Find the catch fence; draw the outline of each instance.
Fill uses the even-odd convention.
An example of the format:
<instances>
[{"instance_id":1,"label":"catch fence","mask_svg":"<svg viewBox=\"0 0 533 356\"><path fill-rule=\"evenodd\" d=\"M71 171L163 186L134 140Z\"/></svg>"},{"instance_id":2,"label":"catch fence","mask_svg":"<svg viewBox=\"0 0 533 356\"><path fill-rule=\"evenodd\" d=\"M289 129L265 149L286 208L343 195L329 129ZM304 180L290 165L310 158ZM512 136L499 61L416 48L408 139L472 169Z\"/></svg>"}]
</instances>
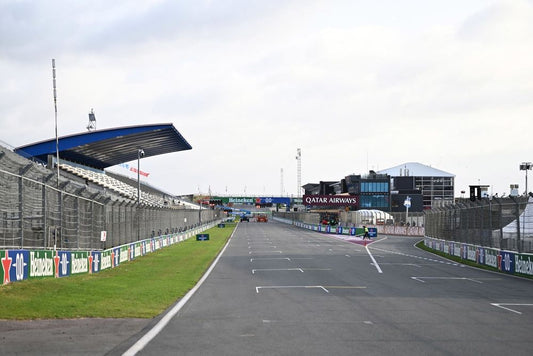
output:
<instances>
[{"instance_id":1,"label":"catch fence","mask_svg":"<svg viewBox=\"0 0 533 356\"><path fill-rule=\"evenodd\" d=\"M492 197L491 199L485 198L474 202L468 201L459 202L455 204L432 209L425 214L425 235L429 237L487 247L520 252L533 252L533 198L517 197L502 198Z\"/></svg>"},{"instance_id":2,"label":"catch fence","mask_svg":"<svg viewBox=\"0 0 533 356\"><path fill-rule=\"evenodd\" d=\"M57 183L57 175L33 162L21 167L16 166L17 162L12 162L9 170L0 169L0 244L1 248L53 248L75 250L103 249L164 234L181 232L218 219L221 212L215 210L205 209L201 210L150 206L123 199L103 190L97 190L64 178ZM0 155L0 160L5 161L5 156Z\"/></svg>"}]
</instances>

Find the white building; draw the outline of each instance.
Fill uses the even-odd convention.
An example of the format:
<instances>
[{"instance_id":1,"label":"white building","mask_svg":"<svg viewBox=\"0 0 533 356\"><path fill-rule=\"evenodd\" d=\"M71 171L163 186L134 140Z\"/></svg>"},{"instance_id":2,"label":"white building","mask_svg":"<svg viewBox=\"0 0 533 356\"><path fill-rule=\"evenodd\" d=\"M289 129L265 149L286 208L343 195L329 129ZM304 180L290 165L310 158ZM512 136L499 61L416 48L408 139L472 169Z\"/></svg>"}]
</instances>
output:
<instances>
[{"instance_id":1,"label":"white building","mask_svg":"<svg viewBox=\"0 0 533 356\"><path fill-rule=\"evenodd\" d=\"M421 191L423 196L423 203L424 209L430 209L433 207L454 202L454 181L455 175L417 162L409 162L391 168L379 171L380 174L387 174L391 176L392 182L395 177L413 177L413 189L417 189Z\"/></svg>"}]
</instances>

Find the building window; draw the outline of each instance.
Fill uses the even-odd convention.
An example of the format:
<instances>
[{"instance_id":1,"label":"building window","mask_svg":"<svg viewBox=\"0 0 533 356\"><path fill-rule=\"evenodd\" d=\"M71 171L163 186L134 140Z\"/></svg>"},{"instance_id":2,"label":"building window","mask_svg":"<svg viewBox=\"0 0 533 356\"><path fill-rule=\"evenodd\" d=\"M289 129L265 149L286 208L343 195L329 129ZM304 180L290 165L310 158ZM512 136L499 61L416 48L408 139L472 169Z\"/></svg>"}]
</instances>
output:
<instances>
[{"instance_id":1,"label":"building window","mask_svg":"<svg viewBox=\"0 0 533 356\"><path fill-rule=\"evenodd\" d=\"M361 182L361 192L364 193L388 193L389 191L389 183L387 182Z\"/></svg>"},{"instance_id":2,"label":"building window","mask_svg":"<svg viewBox=\"0 0 533 356\"><path fill-rule=\"evenodd\" d=\"M369 209L378 208L388 208L389 204L388 203L388 196L386 195L379 195L375 194L377 195L361 195L360 198L359 207L364 209L365 208L371 208Z\"/></svg>"}]
</instances>

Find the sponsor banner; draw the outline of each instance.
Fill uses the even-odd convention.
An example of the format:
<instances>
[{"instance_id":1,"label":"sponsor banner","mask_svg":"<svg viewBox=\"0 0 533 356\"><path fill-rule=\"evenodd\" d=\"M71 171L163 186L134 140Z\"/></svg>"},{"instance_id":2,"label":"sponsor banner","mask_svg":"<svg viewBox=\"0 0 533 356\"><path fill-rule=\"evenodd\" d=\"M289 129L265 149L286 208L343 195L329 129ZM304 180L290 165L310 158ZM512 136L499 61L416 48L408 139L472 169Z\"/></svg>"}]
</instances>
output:
<instances>
[{"instance_id":1,"label":"sponsor banner","mask_svg":"<svg viewBox=\"0 0 533 356\"><path fill-rule=\"evenodd\" d=\"M135 245L134 243L130 243L129 245L128 243L127 250L128 260L130 260L130 261L135 259Z\"/></svg>"},{"instance_id":2,"label":"sponsor banner","mask_svg":"<svg viewBox=\"0 0 533 356\"><path fill-rule=\"evenodd\" d=\"M127 262L129 259L129 245L124 245L120 247L120 253L119 264L125 262Z\"/></svg>"},{"instance_id":3,"label":"sponsor banner","mask_svg":"<svg viewBox=\"0 0 533 356\"><path fill-rule=\"evenodd\" d=\"M467 248L467 244L461 243L460 246L460 257L464 259L467 259L468 252Z\"/></svg>"},{"instance_id":4,"label":"sponsor banner","mask_svg":"<svg viewBox=\"0 0 533 356\"><path fill-rule=\"evenodd\" d=\"M462 246L458 243L453 242L451 243L452 251L453 255L457 257L461 257L461 250L460 246Z\"/></svg>"},{"instance_id":5,"label":"sponsor banner","mask_svg":"<svg viewBox=\"0 0 533 356\"><path fill-rule=\"evenodd\" d=\"M100 270L101 252L97 251L91 251L88 257L90 266L89 269L89 273L98 273Z\"/></svg>"},{"instance_id":6,"label":"sponsor banner","mask_svg":"<svg viewBox=\"0 0 533 356\"><path fill-rule=\"evenodd\" d=\"M110 253L111 259L111 268L117 267L120 263L121 255L121 251L120 247L116 247L111 249L111 255ZM103 261L105 258L106 257L103 257Z\"/></svg>"},{"instance_id":7,"label":"sponsor banner","mask_svg":"<svg viewBox=\"0 0 533 356\"><path fill-rule=\"evenodd\" d=\"M358 196L334 195L303 195L303 204L310 206L358 206Z\"/></svg>"},{"instance_id":8,"label":"sponsor banner","mask_svg":"<svg viewBox=\"0 0 533 356\"><path fill-rule=\"evenodd\" d=\"M450 245L451 245L448 241L444 241L443 246L443 250L441 251L447 254L451 255L451 250Z\"/></svg>"},{"instance_id":9,"label":"sponsor banner","mask_svg":"<svg viewBox=\"0 0 533 356\"><path fill-rule=\"evenodd\" d=\"M327 225L325 231L327 233L331 233L331 226L329 225Z\"/></svg>"},{"instance_id":10,"label":"sponsor banner","mask_svg":"<svg viewBox=\"0 0 533 356\"><path fill-rule=\"evenodd\" d=\"M100 257L100 271L111 268L113 267L114 259L114 249L109 249L111 250L106 250L101 252Z\"/></svg>"},{"instance_id":11,"label":"sponsor banner","mask_svg":"<svg viewBox=\"0 0 533 356\"><path fill-rule=\"evenodd\" d=\"M490 249L484 249L484 264L491 267L495 268L499 268L499 252L498 250Z\"/></svg>"},{"instance_id":12,"label":"sponsor banner","mask_svg":"<svg viewBox=\"0 0 533 356\"><path fill-rule=\"evenodd\" d=\"M71 258L70 270L70 274L73 275L85 273L89 273L89 267L88 252L71 252L70 256Z\"/></svg>"},{"instance_id":13,"label":"sponsor banner","mask_svg":"<svg viewBox=\"0 0 533 356\"><path fill-rule=\"evenodd\" d=\"M142 246L143 246L141 242L138 242L134 244L134 258L141 257L143 255L142 251Z\"/></svg>"},{"instance_id":14,"label":"sponsor banner","mask_svg":"<svg viewBox=\"0 0 533 356\"><path fill-rule=\"evenodd\" d=\"M209 234L197 234L196 237L196 241L205 241L209 240Z\"/></svg>"},{"instance_id":15,"label":"sponsor banner","mask_svg":"<svg viewBox=\"0 0 533 356\"><path fill-rule=\"evenodd\" d=\"M485 263L485 248L479 247L477 247L476 252L476 263L484 265Z\"/></svg>"},{"instance_id":16,"label":"sponsor banner","mask_svg":"<svg viewBox=\"0 0 533 356\"><path fill-rule=\"evenodd\" d=\"M44 277L54 277L54 260L53 251L30 251L29 278Z\"/></svg>"},{"instance_id":17,"label":"sponsor banner","mask_svg":"<svg viewBox=\"0 0 533 356\"><path fill-rule=\"evenodd\" d=\"M2 266L2 272L3 284L9 284L7 283L23 280L28 278L29 274L29 251L25 250L5 250L0 252L0 259Z\"/></svg>"},{"instance_id":18,"label":"sponsor banner","mask_svg":"<svg viewBox=\"0 0 533 356\"><path fill-rule=\"evenodd\" d=\"M529 255L524 255L516 254L515 257L515 273L531 276L533 275L533 256Z\"/></svg>"},{"instance_id":19,"label":"sponsor banner","mask_svg":"<svg viewBox=\"0 0 533 356\"><path fill-rule=\"evenodd\" d=\"M69 276L70 275L71 263L71 252L69 251L57 251L57 249L54 258L55 276L56 278Z\"/></svg>"},{"instance_id":20,"label":"sponsor banner","mask_svg":"<svg viewBox=\"0 0 533 356\"><path fill-rule=\"evenodd\" d=\"M253 197L229 197L228 199L228 203L245 204L255 204L255 198ZM222 199L223 201L226 199Z\"/></svg>"},{"instance_id":21,"label":"sponsor banner","mask_svg":"<svg viewBox=\"0 0 533 356\"><path fill-rule=\"evenodd\" d=\"M368 228L368 234L370 238L377 238L377 228Z\"/></svg>"},{"instance_id":22,"label":"sponsor banner","mask_svg":"<svg viewBox=\"0 0 533 356\"><path fill-rule=\"evenodd\" d=\"M355 236L356 234L356 229L355 227L351 227L350 230L350 234L351 236Z\"/></svg>"},{"instance_id":23,"label":"sponsor banner","mask_svg":"<svg viewBox=\"0 0 533 356\"><path fill-rule=\"evenodd\" d=\"M477 251L476 247L472 245L467 245L466 247L465 245L466 257L467 260L475 262L477 259L476 253Z\"/></svg>"},{"instance_id":24,"label":"sponsor banner","mask_svg":"<svg viewBox=\"0 0 533 356\"><path fill-rule=\"evenodd\" d=\"M336 233L339 234L343 234L343 228L344 227L340 226L336 228Z\"/></svg>"},{"instance_id":25,"label":"sponsor banner","mask_svg":"<svg viewBox=\"0 0 533 356\"><path fill-rule=\"evenodd\" d=\"M500 251L499 260L499 269L504 272L509 273L514 273L515 258L515 254L511 252L507 251Z\"/></svg>"},{"instance_id":26,"label":"sponsor banner","mask_svg":"<svg viewBox=\"0 0 533 356\"><path fill-rule=\"evenodd\" d=\"M290 205L291 201L291 199L287 197L259 197L261 198L256 198L256 204L283 204Z\"/></svg>"}]
</instances>

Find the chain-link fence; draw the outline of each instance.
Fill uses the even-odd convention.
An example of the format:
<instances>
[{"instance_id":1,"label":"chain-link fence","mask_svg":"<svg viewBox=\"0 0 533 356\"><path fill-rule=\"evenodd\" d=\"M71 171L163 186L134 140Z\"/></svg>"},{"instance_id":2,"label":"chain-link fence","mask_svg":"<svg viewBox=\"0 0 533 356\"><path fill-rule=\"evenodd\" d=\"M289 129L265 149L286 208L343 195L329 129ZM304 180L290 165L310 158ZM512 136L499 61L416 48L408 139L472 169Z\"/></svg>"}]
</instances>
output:
<instances>
[{"instance_id":1,"label":"chain-link fence","mask_svg":"<svg viewBox=\"0 0 533 356\"><path fill-rule=\"evenodd\" d=\"M430 237L482 246L521 252L533 252L533 199L524 197L495 198L478 200L474 202L466 201L439 208L435 208L427 212L425 218L425 235Z\"/></svg>"},{"instance_id":2,"label":"chain-link fence","mask_svg":"<svg viewBox=\"0 0 533 356\"><path fill-rule=\"evenodd\" d=\"M107 248L151 237L184 231L218 219L222 213L216 210L204 209L200 210L180 208L147 206L114 196L111 192L90 188L82 184L61 177L58 183L56 174L37 164L17 157L12 153L0 151L0 247L5 248L49 248L91 250ZM106 242L100 241L103 230L106 235Z\"/></svg>"}]
</instances>

